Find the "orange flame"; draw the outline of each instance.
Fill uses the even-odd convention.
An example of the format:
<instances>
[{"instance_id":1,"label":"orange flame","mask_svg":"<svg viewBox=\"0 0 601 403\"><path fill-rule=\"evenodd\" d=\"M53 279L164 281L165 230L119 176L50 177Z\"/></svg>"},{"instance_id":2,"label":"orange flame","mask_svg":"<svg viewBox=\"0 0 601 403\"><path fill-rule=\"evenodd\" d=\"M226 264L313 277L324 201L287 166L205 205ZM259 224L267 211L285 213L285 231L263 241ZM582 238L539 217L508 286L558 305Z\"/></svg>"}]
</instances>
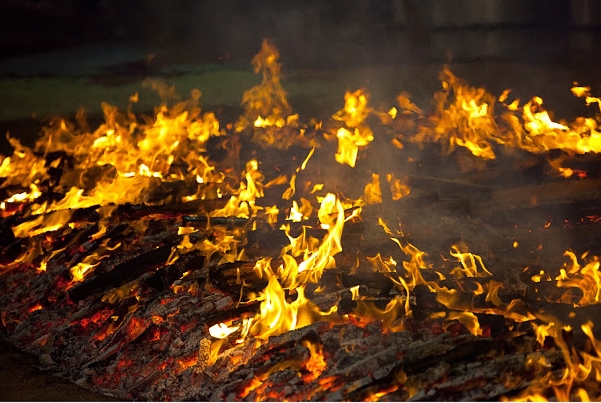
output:
<instances>
[{"instance_id":1,"label":"orange flame","mask_svg":"<svg viewBox=\"0 0 601 403\"><path fill-rule=\"evenodd\" d=\"M305 381L309 382L317 378L328 368L322 353L322 346L318 344L313 343L308 340L303 340L302 345L309 349L310 354L310 358L303 366L311 373L311 377L306 378Z\"/></svg>"}]
</instances>

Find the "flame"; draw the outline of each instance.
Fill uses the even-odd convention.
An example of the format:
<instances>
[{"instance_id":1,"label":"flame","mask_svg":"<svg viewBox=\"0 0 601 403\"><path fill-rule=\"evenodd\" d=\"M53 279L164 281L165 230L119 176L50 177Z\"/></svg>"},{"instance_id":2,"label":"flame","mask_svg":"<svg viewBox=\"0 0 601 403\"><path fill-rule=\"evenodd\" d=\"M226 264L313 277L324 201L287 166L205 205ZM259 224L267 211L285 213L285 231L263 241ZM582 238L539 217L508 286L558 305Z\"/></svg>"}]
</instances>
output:
<instances>
[{"instance_id":1,"label":"flame","mask_svg":"<svg viewBox=\"0 0 601 403\"><path fill-rule=\"evenodd\" d=\"M403 197L407 197L410 193L410 187L406 183L406 178L404 181L399 178L397 178L392 174L387 174L386 179L389 183L393 200L399 200Z\"/></svg>"},{"instance_id":2,"label":"flame","mask_svg":"<svg viewBox=\"0 0 601 403\"><path fill-rule=\"evenodd\" d=\"M511 126L511 131L507 132L501 143L503 143L522 148L530 152L537 153L545 152L551 149L560 149L581 154L592 152L597 153L601 151L601 132L599 132L599 125L593 118L578 118L570 124L553 121L548 112L543 109L543 100L539 97L535 97L523 106L521 120L514 114L521 110L517 104L510 113L505 114L500 118Z\"/></svg>"},{"instance_id":3,"label":"flame","mask_svg":"<svg viewBox=\"0 0 601 403\"><path fill-rule=\"evenodd\" d=\"M39 303L37 303L37 304L29 308L28 310L30 313L41 309L44 307Z\"/></svg>"},{"instance_id":4,"label":"flame","mask_svg":"<svg viewBox=\"0 0 601 403\"><path fill-rule=\"evenodd\" d=\"M447 318L449 321L456 320L465 325L472 335L476 336L482 336L482 330L479 323L478 319L474 313L470 312L450 312Z\"/></svg>"},{"instance_id":5,"label":"flame","mask_svg":"<svg viewBox=\"0 0 601 403\"><path fill-rule=\"evenodd\" d=\"M245 171L243 174L247 182L241 182L240 187L231 197L223 208L212 211L211 214L214 217L235 217L248 218L252 216L256 216L257 212L263 208L256 205L256 199L264 196L262 182L263 176L258 169L258 162L255 158L247 162Z\"/></svg>"},{"instance_id":6,"label":"flame","mask_svg":"<svg viewBox=\"0 0 601 403\"><path fill-rule=\"evenodd\" d=\"M322 351L322 346L319 344L315 344L307 340L303 340L302 345L309 349L310 355L309 359L304 365L305 369L311 372L311 377L304 378L305 382L309 382L317 378L327 369L327 365L324 358Z\"/></svg>"},{"instance_id":7,"label":"flame","mask_svg":"<svg viewBox=\"0 0 601 403\"><path fill-rule=\"evenodd\" d=\"M72 276L72 282L80 282L93 271L93 269L102 262L100 261L109 257L109 252L116 250L121 246L121 242L119 242L113 246L109 246L110 239L107 239L102 242L98 249L85 256L83 260L70 268L69 270Z\"/></svg>"},{"instance_id":8,"label":"flame","mask_svg":"<svg viewBox=\"0 0 601 403\"><path fill-rule=\"evenodd\" d=\"M267 40L263 40L261 50L253 57L252 62L255 74L262 73L262 83L244 92L242 99L242 104L245 109L245 113L236 124L236 131L241 132L252 123L253 133L253 141L266 146L274 146L280 148L287 148L296 140L295 136L291 136L289 132L280 130L285 127L294 128L298 126L298 115L292 115L285 91L280 82L281 76L278 49Z\"/></svg>"},{"instance_id":9,"label":"flame","mask_svg":"<svg viewBox=\"0 0 601 403\"><path fill-rule=\"evenodd\" d=\"M363 321L367 322L375 320L381 322L383 328L387 331L399 331L404 330L404 325L402 320L403 316L402 315L408 316L410 314L409 303L409 298L398 296L393 297L383 309L378 308L373 302L361 300L357 300L357 305L353 312L359 322Z\"/></svg>"},{"instance_id":10,"label":"flame","mask_svg":"<svg viewBox=\"0 0 601 403\"><path fill-rule=\"evenodd\" d=\"M53 212L45 216L39 216L36 218L13 227L13 232L16 238L21 238L30 237L47 232L55 231L61 228L70 221L73 212L69 210L59 211Z\"/></svg>"},{"instance_id":11,"label":"flame","mask_svg":"<svg viewBox=\"0 0 601 403\"><path fill-rule=\"evenodd\" d=\"M579 378L586 379L592 374L597 382L601 382L601 340L597 340L594 336L592 329L593 325L592 321L588 321L580 327L584 333L589 339L592 349L588 352L584 351L580 352L583 362L578 366L582 374ZM594 355L590 353L594 351Z\"/></svg>"},{"instance_id":12,"label":"flame","mask_svg":"<svg viewBox=\"0 0 601 403\"><path fill-rule=\"evenodd\" d=\"M359 148L359 147L366 146L373 141L373 134L370 127L364 122L371 112L371 108L367 107L369 96L364 90L360 89L353 93L347 92L345 95L345 104L343 109L333 115L333 119L343 122L346 127L340 127L335 134L338 139L338 151L335 156L336 161L341 164L346 164L354 168Z\"/></svg>"},{"instance_id":13,"label":"flame","mask_svg":"<svg viewBox=\"0 0 601 403\"><path fill-rule=\"evenodd\" d=\"M279 60L279 51L267 40L263 40L260 52L256 54L252 60L252 63L255 73L261 73L263 78L261 85L252 88L244 93L242 103L246 108L246 115L250 121L253 121L261 116L264 116L276 121L289 113L291 109L286 98L286 94L280 83L281 76Z\"/></svg>"},{"instance_id":14,"label":"flame","mask_svg":"<svg viewBox=\"0 0 601 403\"><path fill-rule=\"evenodd\" d=\"M405 296L403 306L405 315L410 315L411 313L409 298L410 292L411 290L408 283L403 278L397 274L395 269L396 265L396 261L390 257L385 260L381 257L379 252L375 257L367 257L367 259L372 265L374 271L385 274L390 279L400 292L404 292ZM392 306L387 308L382 314L389 313ZM400 301L395 301L395 304Z\"/></svg>"},{"instance_id":15,"label":"flame","mask_svg":"<svg viewBox=\"0 0 601 403\"><path fill-rule=\"evenodd\" d=\"M368 204L377 204L382 203L382 194L381 190L380 185L379 175L375 173L372 173L372 178L371 182L366 185L364 189L363 200Z\"/></svg>"},{"instance_id":16,"label":"flame","mask_svg":"<svg viewBox=\"0 0 601 403\"><path fill-rule=\"evenodd\" d=\"M493 276L485 267L481 257L466 251L467 252L460 252L460 249L466 249L464 245L452 245L450 255L458 259L462 266L463 267L457 267L450 273L458 277L466 276L469 277L482 277Z\"/></svg>"},{"instance_id":17,"label":"flame","mask_svg":"<svg viewBox=\"0 0 601 403\"><path fill-rule=\"evenodd\" d=\"M566 251L563 255L569 258L560 271L560 275L556 277L558 287L573 288L579 289L583 295L575 305L580 306L595 304L601 302L601 262L598 256L591 256L584 267L580 265L575 254L570 251Z\"/></svg>"},{"instance_id":18,"label":"flame","mask_svg":"<svg viewBox=\"0 0 601 403\"><path fill-rule=\"evenodd\" d=\"M306 309L309 303L304 294L304 288L300 287L296 288L297 298L290 303L287 302L284 290L279 283L276 277L271 276L267 286L257 299L262 300L258 314L254 317L250 333L260 338L266 339L270 336L280 334L298 328L298 321L299 309Z\"/></svg>"},{"instance_id":19,"label":"flame","mask_svg":"<svg viewBox=\"0 0 601 403\"><path fill-rule=\"evenodd\" d=\"M523 401L532 401L536 398L543 396L545 391L552 390L559 401L573 401L573 394L581 398L589 398L584 388L573 388L579 384L583 384L593 375L597 383L601 382L601 341L595 339L592 331L593 323L589 321L580 326L582 331L588 338L591 348L588 352L584 351L577 352L574 348L570 348L564 339L563 332L571 332L571 327L550 322L541 324L532 323L539 343L542 347L547 337L551 338L562 354L566 367L560 377L557 373L548 371L549 364L543 361L545 376L536 379L518 398Z\"/></svg>"},{"instance_id":20,"label":"flame","mask_svg":"<svg viewBox=\"0 0 601 403\"><path fill-rule=\"evenodd\" d=\"M490 280L485 286L487 290L487 294L485 298L485 302L490 302L494 305L498 307L502 306L503 304L498 295L500 289L504 288L503 283L494 280Z\"/></svg>"},{"instance_id":21,"label":"flame","mask_svg":"<svg viewBox=\"0 0 601 403\"><path fill-rule=\"evenodd\" d=\"M424 126L413 141L419 142L427 140L434 141L446 141L447 152L452 152L456 146L465 147L474 155L486 159L494 159L495 155L489 140L498 131L493 116L494 97L481 88L477 89L468 86L455 76L445 67L440 74L443 90L435 95L436 110L432 120L433 127Z\"/></svg>"},{"instance_id":22,"label":"flame","mask_svg":"<svg viewBox=\"0 0 601 403\"><path fill-rule=\"evenodd\" d=\"M409 262L404 261L402 264L404 268L410 276L410 280L406 282L411 290L418 284L428 284L421 274L421 270L430 267L425 262L424 258L427 254L408 242L404 247L397 238L391 238L401 249L407 256L411 256Z\"/></svg>"},{"instance_id":23,"label":"flame","mask_svg":"<svg viewBox=\"0 0 601 403\"><path fill-rule=\"evenodd\" d=\"M188 368L197 364L198 360L198 356L195 352L187 357L185 357L177 359L177 362L179 366L180 371L182 371Z\"/></svg>"},{"instance_id":24,"label":"flame","mask_svg":"<svg viewBox=\"0 0 601 403\"><path fill-rule=\"evenodd\" d=\"M295 194L296 190L296 179L297 175L300 171L305 170L308 162L316 150L314 146L309 152L307 156L301 165L301 166L296 169L296 173L292 175L289 183L289 187L282 196L282 199L289 200Z\"/></svg>"},{"instance_id":25,"label":"flame","mask_svg":"<svg viewBox=\"0 0 601 403\"><path fill-rule=\"evenodd\" d=\"M497 158L493 149L495 144L521 148L533 153L545 152L551 149L560 149L581 154L592 152L601 152L601 136L600 125L594 118L578 118L570 124L553 121L548 112L543 109L543 100L539 97L534 97L521 108L517 99L510 104L505 103L510 91L506 90L498 99L506 111L499 116L494 114L495 98L482 88L474 88L469 86L445 68L440 74L443 90L435 95L436 111L427 124L421 126L418 134L411 140L418 143L425 141L441 141L449 154L458 146L467 148L472 154L485 160ZM587 104L599 103L599 98L591 97L589 88L576 87L572 91L577 96L585 96Z\"/></svg>"},{"instance_id":26,"label":"flame","mask_svg":"<svg viewBox=\"0 0 601 403\"><path fill-rule=\"evenodd\" d=\"M3 202L5 203L20 203L33 202L42 195L42 193L39 188L35 183L29 184L30 192L26 192L16 193L12 195ZM7 161L7 166L10 161L10 157L8 157L2 162Z\"/></svg>"},{"instance_id":27,"label":"flame","mask_svg":"<svg viewBox=\"0 0 601 403\"><path fill-rule=\"evenodd\" d=\"M310 202L306 198L301 198L301 206L299 207L297 202L293 200L293 204L290 209L290 213L286 219L287 220L295 222L300 222L304 220L308 220L313 212L313 208Z\"/></svg>"},{"instance_id":28,"label":"flame","mask_svg":"<svg viewBox=\"0 0 601 403\"><path fill-rule=\"evenodd\" d=\"M138 279L133 281L125 284L117 288L114 288L108 291L101 299L102 302L107 302L110 304L114 304L115 302L119 302L123 301L132 296L139 287L139 283ZM81 273L82 278L85 273ZM96 265L92 266L95 267Z\"/></svg>"},{"instance_id":29,"label":"flame","mask_svg":"<svg viewBox=\"0 0 601 403\"><path fill-rule=\"evenodd\" d=\"M209 328L209 334L214 337L218 339L224 339L233 333L234 333L240 329L240 326L228 326L222 322L218 324L214 325Z\"/></svg>"},{"instance_id":30,"label":"flame","mask_svg":"<svg viewBox=\"0 0 601 403\"><path fill-rule=\"evenodd\" d=\"M39 183L50 179L48 169L60 167L63 173L59 184L53 190L66 196L62 200L37 206L35 214L58 210L71 209L101 205L146 202L160 182L180 180L183 174L176 162L184 162L191 175L197 175L202 182L219 182L223 178L213 174L210 166L199 152L204 151L204 143L212 136L221 135L218 122L212 113L201 114L197 105L200 91L192 92L192 99L176 104L170 110L165 104L158 108L154 120L140 124L133 114L123 115L116 108L103 102L102 106L106 122L93 132L87 132L64 120L59 120L44 129L44 135L37 141L33 150L23 146L16 140L10 142L15 149L13 156L3 159L0 171L0 177L11 177L2 186L19 184L31 188L31 192L23 197L34 199L36 194L34 186L39 187ZM62 156L50 161L44 157L58 151L68 153L73 159L67 164ZM164 203L172 200L168 198L158 201ZM3 205L5 210L7 206L6 200ZM86 121L82 114L80 120Z\"/></svg>"},{"instance_id":31,"label":"flame","mask_svg":"<svg viewBox=\"0 0 601 403\"><path fill-rule=\"evenodd\" d=\"M335 305L330 312L321 312L304 296L304 288L307 282L317 282L326 268L336 267L333 256L342 250L340 241L345 220L344 213L341 202L332 194L328 194L323 198L318 215L322 221L328 225L328 233L318 246L306 238L304 232L297 239L289 235L290 226L282 226L292 244L283 248L282 253L282 263L277 270L273 270L270 259L260 259L255 266L255 271L260 278L268 277L268 284L264 291L260 292L256 300L261 301L259 312L252 320L249 333L259 338L266 339L270 336L280 334L312 323L314 315L326 316L334 312ZM288 302L283 285L297 295L293 302ZM294 257L304 253L303 261L299 265Z\"/></svg>"},{"instance_id":32,"label":"flame","mask_svg":"<svg viewBox=\"0 0 601 403\"><path fill-rule=\"evenodd\" d=\"M370 392L370 393L364 400L364 401L369 402L376 402L381 401L382 397L387 395L388 394L397 391L399 388L399 384L395 383L377 392Z\"/></svg>"},{"instance_id":33,"label":"flame","mask_svg":"<svg viewBox=\"0 0 601 403\"><path fill-rule=\"evenodd\" d=\"M315 283L320 279L324 269L335 267L335 261L334 256L342 251L341 239L345 221L344 210L341 202L333 194L328 193L321 203L318 213L318 217L322 225L326 224L328 232L319 246L316 251L306 250L304 255L304 259L298 266L298 271L299 275L297 284L305 284L308 280Z\"/></svg>"},{"instance_id":34,"label":"flame","mask_svg":"<svg viewBox=\"0 0 601 403\"><path fill-rule=\"evenodd\" d=\"M599 107L599 108L601 112L601 98L599 97L595 97L591 96L591 88L589 87L582 87L577 85L579 84L575 83L574 82L574 87L571 88L572 93L577 97L581 97L579 98L585 97L585 101L587 106L593 103L597 103Z\"/></svg>"}]
</instances>

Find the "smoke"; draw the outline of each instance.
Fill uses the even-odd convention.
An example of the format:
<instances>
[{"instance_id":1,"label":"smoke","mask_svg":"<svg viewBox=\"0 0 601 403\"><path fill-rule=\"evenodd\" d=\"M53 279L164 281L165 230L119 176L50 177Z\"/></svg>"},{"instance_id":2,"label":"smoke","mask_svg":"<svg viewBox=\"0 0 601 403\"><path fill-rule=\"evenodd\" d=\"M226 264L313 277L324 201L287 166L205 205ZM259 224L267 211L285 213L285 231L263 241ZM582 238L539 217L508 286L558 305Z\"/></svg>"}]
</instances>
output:
<instances>
[{"instance_id":1,"label":"smoke","mask_svg":"<svg viewBox=\"0 0 601 403\"><path fill-rule=\"evenodd\" d=\"M255 54L263 38L271 38L280 49L287 49L282 61L286 64L299 68L338 67L382 58L382 53L389 42L387 29L392 23L392 0L350 2L342 1L305 0L273 1L269 0L245 1L234 0L200 1L151 2L136 2L137 7L128 6L133 26L130 30L160 55L181 61L246 62Z\"/></svg>"}]
</instances>

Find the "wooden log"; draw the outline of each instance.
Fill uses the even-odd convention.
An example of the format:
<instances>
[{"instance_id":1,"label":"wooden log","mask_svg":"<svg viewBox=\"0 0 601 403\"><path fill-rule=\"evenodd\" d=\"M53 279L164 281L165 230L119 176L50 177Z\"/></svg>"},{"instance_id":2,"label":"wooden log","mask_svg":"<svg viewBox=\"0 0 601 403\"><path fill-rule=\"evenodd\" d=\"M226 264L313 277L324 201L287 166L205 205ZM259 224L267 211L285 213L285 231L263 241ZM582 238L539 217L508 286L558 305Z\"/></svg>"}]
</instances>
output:
<instances>
[{"instance_id":1,"label":"wooden log","mask_svg":"<svg viewBox=\"0 0 601 403\"><path fill-rule=\"evenodd\" d=\"M257 291L262 290L267 284L267 279L259 279L254 270L257 261L237 261L233 262L210 266L208 271L211 281L215 284L222 290L226 292L238 292L244 283L245 287ZM275 261L273 264L276 265Z\"/></svg>"},{"instance_id":2,"label":"wooden log","mask_svg":"<svg viewBox=\"0 0 601 403\"><path fill-rule=\"evenodd\" d=\"M172 251L173 243L168 244L158 247L129 259L109 269L107 267L111 266L110 262L103 264L103 269L94 272L90 278L74 286L68 291L70 298L74 301L79 301L97 293L106 291L110 288L117 287L133 280L145 273L165 265L166 262Z\"/></svg>"},{"instance_id":3,"label":"wooden log","mask_svg":"<svg viewBox=\"0 0 601 403\"><path fill-rule=\"evenodd\" d=\"M166 290L178 279L186 272L195 270L200 271L204 271L197 269L202 267L205 261L205 257L194 253L190 253L180 257L175 263L162 267L161 269L157 270L143 280L142 285L153 288L158 292ZM200 277L205 278L202 274Z\"/></svg>"}]
</instances>

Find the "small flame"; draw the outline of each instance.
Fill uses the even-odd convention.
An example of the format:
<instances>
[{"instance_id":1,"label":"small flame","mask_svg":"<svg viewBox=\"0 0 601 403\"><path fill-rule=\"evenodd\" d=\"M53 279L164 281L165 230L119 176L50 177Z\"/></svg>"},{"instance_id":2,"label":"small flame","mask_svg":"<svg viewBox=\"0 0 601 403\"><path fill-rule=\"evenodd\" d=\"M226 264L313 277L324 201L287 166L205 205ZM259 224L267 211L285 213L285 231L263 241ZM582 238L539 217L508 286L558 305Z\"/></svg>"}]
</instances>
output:
<instances>
[{"instance_id":1,"label":"small flame","mask_svg":"<svg viewBox=\"0 0 601 403\"><path fill-rule=\"evenodd\" d=\"M460 277L464 275L467 277L482 277L493 276L485 267L481 257L466 251L461 253L460 249L466 249L464 245L452 245L450 255L458 259L462 266L454 269L451 273Z\"/></svg>"},{"instance_id":2,"label":"small flame","mask_svg":"<svg viewBox=\"0 0 601 403\"><path fill-rule=\"evenodd\" d=\"M220 323L210 327L209 330L210 335L218 339L225 339L230 335L236 332L240 329L240 326L229 326L224 323Z\"/></svg>"},{"instance_id":3,"label":"small flame","mask_svg":"<svg viewBox=\"0 0 601 403\"><path fill-rule=\"evenodd\" d=\"M579 289L583 295L576 305L581 306L595 304L601 302L601 262L598 256L591 256L584 267L581 266L575 254L570 251L565 251L564 256L570 258L560 271L560 275L556 277L558 287L575 288Z\"/></svg>"},{"instance_id":4,"label":"small flame","mask_svg":"<svg viewBox=\"0 0 601 403\"><path fill-rule=\"evenodd\" d=\"M309 349L310 355L310 359L303 365L310 372L312 376L304 380L309 382L317 378L327 369L327 365L324 358L321 345L312 343L308 340L303 340L302 345Z\"/></svg>"}]
</instances>

